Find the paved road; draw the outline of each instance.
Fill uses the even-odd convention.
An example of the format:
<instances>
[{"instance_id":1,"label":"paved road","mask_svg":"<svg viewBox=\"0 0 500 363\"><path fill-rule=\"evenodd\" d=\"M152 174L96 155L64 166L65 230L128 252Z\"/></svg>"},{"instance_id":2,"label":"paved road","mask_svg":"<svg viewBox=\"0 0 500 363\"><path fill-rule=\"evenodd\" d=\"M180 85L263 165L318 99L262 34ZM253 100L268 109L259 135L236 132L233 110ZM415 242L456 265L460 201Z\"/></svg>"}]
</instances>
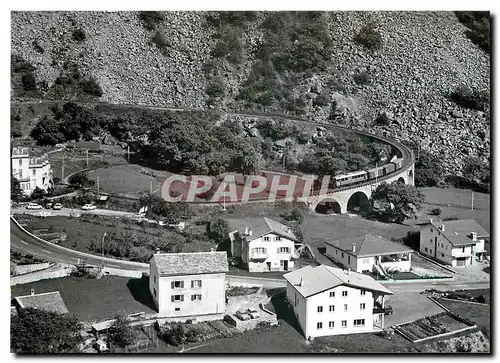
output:
<instances>
[{"instance_id":1,"label":"paved road","mask_svg":"<svg viewBox=\"0 0 500 363\"><path fill-rule=\"evenodd\" d=\"M39 257L49 261L71 264L77 264L78 260L83 261L85 258L86 263L95 266L101 266L103 261L101 257L69 249L47 242L43 242L33 237L26 233L15 223L11 220L10 224L11 242L12 249ZM149 271L149 264L104 258L104 266L109 268L126 270L131 271Z\"/></svg>"},{"instance_id":2,"label":"paved road","mask_svg":"<svg viewBox=\"0 0 500 363\"><path fill-rule=\"evenodd\" d=\"M45 209L35 210L30 210L23 207L11 207L11 214L21 214L40 215L48 212L48 216L63 216L70 217L68 216L78 217L82 215L100 215L112 217L127 218L133 218L135 219L140 218L136 213L114 210L97 208L97 209L86 211L81 209L73 208L64 208L60 210Z\"/></svg>"}]
</instances>

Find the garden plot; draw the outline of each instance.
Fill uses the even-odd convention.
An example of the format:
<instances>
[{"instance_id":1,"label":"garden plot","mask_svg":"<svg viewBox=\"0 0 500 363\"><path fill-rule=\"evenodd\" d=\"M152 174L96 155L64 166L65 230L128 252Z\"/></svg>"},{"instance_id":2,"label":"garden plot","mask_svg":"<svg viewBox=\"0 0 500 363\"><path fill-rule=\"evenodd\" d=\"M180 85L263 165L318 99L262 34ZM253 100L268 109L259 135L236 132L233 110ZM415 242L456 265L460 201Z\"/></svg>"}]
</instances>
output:
<instances>
[{"instance_id":1,"label":"garden plot","mask_svg":"<svg viewBox=\"0 0 500 363\"><path fill-rule=\"evenodd\" d=\"M415 320L411 322L405 323L394 327L396 331L414 343L425 341L430 339L474 329L477 327L474 323L449 312L444 312L435 315Z\"/></svg>"}]
</instances>

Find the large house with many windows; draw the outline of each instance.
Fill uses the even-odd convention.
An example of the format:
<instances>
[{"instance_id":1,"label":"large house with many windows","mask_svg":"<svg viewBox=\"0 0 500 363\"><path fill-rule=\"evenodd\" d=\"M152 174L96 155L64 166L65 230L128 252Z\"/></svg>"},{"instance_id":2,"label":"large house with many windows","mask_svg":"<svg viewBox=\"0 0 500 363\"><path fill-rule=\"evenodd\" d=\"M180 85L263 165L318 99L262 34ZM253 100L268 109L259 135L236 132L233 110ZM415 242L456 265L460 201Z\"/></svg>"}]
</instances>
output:
<instances>
[{"instance_id":1,"label":"large house with many windows","mask_svg":"<svg viewBox=\"0 0 500 363\"><path fill-rule=\"evenodd\" d=\"M207 318L211 316L215 319L222 319L225 312L225 292L226 284L225 275L228 270L227 252L201 252L197 253L155 253L150 260L150 278L149 285L150 291L159 313L159 317L172 318L176 320L183 321L201 316Z\"/></svg>"},{"instance_id":2,"label":"large house with many windows","mask_svg":"<svg viewBox=\"0 0 500 363\"><path fill-rule=\"evenodd\" d=\"M316 267L308 266L283 275L287 282L286 290L287 298L291 305L304 334L307 339L313 339L317 337L324 336L382 331L384 327L384 297L393 293L369 276L325 265L321 265Z\"/></svg>"},{"instance_id":3,"label":"large house with many windows","mask_svg":"<svg viewBox=\"0 0 500 363\"><path fill-rule=\"evenodd\" d=\"M11 151L11 174L19 181L21 189L24 193L26 195L30 196L35 189L37 187L46 191L53 186L53 180L52 169L47 154L39 157L30 157L29 148L27 147L14 147Z\"/></svg>"},{"instance_id":4,"label":"large house with many windows","mask_svg":"<svg viewBox=\"0 0 500 363\"><path fill-rule=\"evenodd\" d=\"M419 223L421 227L420 234L420 253L452 266L469 266L481 260L486 255L485 244L485 238L489 238L489 233L475 221L471 219L461 220L453 220L437 222L430 218L427 222Z\"/></svg>"},{"instance_id":5,"label":"large house with many windows","mask_svg":"<svg viewBox=\"0 0 500 363\"><path fill-rule=\"evenodd\" d=\"M294 269L294 262L299 256L296 250L301 244L290 227L265 217L261 218L248 218L244 220L229 220L230 230L229 236L231 243L231 250L232 256L240 259L243 266L251 272L289 271Z\"/></svg>"}]
</instances>

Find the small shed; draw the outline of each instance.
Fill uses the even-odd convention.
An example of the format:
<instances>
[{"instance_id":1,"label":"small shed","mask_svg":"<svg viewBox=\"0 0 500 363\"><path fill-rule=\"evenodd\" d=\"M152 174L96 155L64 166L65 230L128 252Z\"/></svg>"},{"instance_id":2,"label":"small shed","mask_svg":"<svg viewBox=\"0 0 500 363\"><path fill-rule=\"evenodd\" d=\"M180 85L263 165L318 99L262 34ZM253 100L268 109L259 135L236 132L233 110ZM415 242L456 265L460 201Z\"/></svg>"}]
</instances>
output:
<instances>
[{"instance_id":1,"label":"small shed","mask_svg":"<svg viewBox=\"0 0 500 363\"><path fill-rule=\"evenodd\" d=\"M111 327L115 321L115 319L109 319L111 320L106 320L98 323L92 324L91 329L92 329L92 333L99 339L99 338L102 334L106 335L108 331Z\"/></svg>"}]
</instances>

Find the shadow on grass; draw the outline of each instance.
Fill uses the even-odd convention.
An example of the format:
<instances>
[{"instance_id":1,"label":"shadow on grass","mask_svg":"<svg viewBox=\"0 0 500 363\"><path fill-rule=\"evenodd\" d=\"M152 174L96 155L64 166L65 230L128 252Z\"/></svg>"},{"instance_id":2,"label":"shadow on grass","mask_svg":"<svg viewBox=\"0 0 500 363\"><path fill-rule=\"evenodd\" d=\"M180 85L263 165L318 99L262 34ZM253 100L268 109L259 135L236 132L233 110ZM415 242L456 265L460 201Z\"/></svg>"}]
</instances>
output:
<instances>
[{"instance_id":1,"label":"shadow on grass","mask_svg":"<svg viewBox=\"0 0 500 363\"><path fill-rule=\"evenodd\" d=\"M268 296L272 295L271 302L274 311L278 318L283 320L296 330L303 336L304 334L297 319L295 315L292 307L286 298L286 289L282 288L273 289L267 290Z\"/></svg>"},{"instance_id":2,"label":"shadow on grass","mask_svg":"<svg viewBox=\"0 0 500 363\"><path fill-rule=\"evenodd\" d=\"M141 278L133 278L128 280L127 286L134 299L139 302L146 306L155 311L157 310L156 306L152 298L151 294L149 290L149 277L143 277Z\"/></svg>"},{"instance_id":3,"label":"shadow on grass","mask_svg":"<svg viewBox=\"0 0 500 363\"><path fill-rule=\"evenodd\" d=\"M491 267L488 266L488 267L483 268L483 271L486 273L491 274L490 270L491 272Z\"/></svg>"}]
</instances>

